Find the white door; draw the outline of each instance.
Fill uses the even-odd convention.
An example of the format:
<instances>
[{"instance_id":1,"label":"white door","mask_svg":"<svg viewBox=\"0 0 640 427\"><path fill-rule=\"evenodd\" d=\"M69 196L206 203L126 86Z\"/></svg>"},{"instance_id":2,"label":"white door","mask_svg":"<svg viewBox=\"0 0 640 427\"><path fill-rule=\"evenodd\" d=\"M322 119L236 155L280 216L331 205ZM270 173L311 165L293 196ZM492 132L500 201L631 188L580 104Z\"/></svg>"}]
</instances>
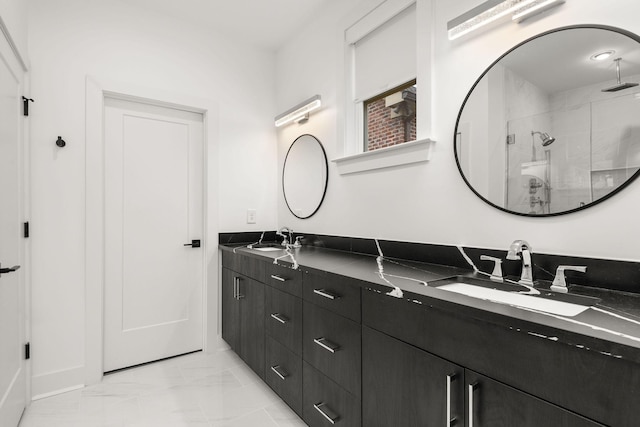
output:
<instances>
[{"instance_id":1,"label":"white door","mask_svg":"<svg viewBox=\"0 0 640 427\"><path fill-rule=\"evenodd\" d=\"M192 112L112 98L105 98L105 245L104 368L105 372L202 349L203 345L203 276L204 248L184 245L203 238L203 115Z\"/></svg>"},{"instance_id":2,"label":"white door","mask_svg":"<svg viewBox=\"0 0 640 427\"><path fill-rule=\"evenodd\" d=\"M12 267L21 263L21 166L19 129L20 123L20 108L21 102L18 96L20 86L4 61L0 61L0 426L12 427L17 425L26 403L26 379L23 347L25 343L24 325L25 319L24 286L21 270L11 271Z\"/></svg>"}]
</instances>

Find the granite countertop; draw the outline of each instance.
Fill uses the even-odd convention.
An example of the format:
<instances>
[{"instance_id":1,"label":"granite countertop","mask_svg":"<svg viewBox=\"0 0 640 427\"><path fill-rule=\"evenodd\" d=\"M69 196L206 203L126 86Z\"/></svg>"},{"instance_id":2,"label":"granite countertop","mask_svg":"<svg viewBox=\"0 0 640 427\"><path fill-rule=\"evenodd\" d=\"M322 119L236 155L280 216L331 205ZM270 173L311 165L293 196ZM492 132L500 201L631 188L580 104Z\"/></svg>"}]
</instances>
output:
<instances>
[{"instance_id":1,"label":"granite countertop","mask_svg":"<svg viewBox=\"0 0 640 427\"><path fill-rule=\"evenodd\" d=\"M430 308L443 310L498 325L518 333L525 333L535 337L620 359L640 363L640 295L590 287L569 285L569 295L578 295L600 299L597 303L581 313L571 317L522 308L472 297L436 288L438 281L448 278L457 277L487 280L487 276L471 269L401 260L310 246L305 246L287 251L282 249L265 252L250 249L243 245L220 245L221 249L260 258L292 267L296 264L302 272L324 271L358 280L362 287L397 298L403 298L409 303L420 304ZM549 286L549 282L542 282L539 289L543 292Z\"/></svg>"}]
</instances>

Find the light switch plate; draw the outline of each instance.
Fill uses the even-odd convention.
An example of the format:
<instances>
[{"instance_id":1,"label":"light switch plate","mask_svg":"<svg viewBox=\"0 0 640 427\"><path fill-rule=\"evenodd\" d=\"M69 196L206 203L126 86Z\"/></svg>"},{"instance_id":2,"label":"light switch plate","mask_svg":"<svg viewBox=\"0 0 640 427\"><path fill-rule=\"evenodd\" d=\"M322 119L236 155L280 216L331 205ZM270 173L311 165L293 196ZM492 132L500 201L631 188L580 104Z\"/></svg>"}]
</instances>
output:
<instances>
[{"instance_id":1,"label":"light switch plate","mask_svg":"<svg viewBox=\"0 0 640 427\"><path fill-rule=\"evenodd\" d=\"M248 209L247 212L247 224L255 224L256 222L256 210L254 209Z\"/></svg>"}]
</instances>

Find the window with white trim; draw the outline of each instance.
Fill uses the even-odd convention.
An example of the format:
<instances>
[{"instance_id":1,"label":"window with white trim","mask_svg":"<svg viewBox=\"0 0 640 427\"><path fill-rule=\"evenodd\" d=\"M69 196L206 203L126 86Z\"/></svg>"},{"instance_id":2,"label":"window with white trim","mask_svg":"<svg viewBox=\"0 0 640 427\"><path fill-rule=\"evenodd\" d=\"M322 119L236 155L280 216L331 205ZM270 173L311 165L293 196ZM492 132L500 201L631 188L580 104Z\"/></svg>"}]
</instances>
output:
<instances>
[{"instance_id":1,"label":"window with white trim","mask_svg":"<svg viewBox=\"0 0 640 427\"><path fill-rule=\"evenodd\" d=\"M346 30L345 34L347 54L346 59L347 73L346 128L345 155L355 154L399 144L417 139L416 117L417 75L417 17L415 0L387 0Z\"/></svg>"}]
</instances>

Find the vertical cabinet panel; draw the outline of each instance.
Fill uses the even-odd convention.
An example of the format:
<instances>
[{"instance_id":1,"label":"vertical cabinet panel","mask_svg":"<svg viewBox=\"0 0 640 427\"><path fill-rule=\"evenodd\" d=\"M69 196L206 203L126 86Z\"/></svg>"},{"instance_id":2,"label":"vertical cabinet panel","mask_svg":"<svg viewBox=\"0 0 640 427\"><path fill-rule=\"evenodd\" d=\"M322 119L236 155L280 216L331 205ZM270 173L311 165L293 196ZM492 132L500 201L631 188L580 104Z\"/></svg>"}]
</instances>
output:
<instances>
[{"instance_id":1,"label":"vertical cabinet panel","mask_svg":"<svg viewBox=\"0 0 640 427\"><path fill-rule=\"evenodd\" d=\"M240 336L240 306L236 298L237 286L237 274L227 268L222 268L222 337L237 354L239 352L240 344L239 338Z\"/></svg>"},{"instance_id":2,"label":"vertical cabinet panel","mask_svg":"<svg viewBox=\"0 0 640 427\"><path fill-rule=\"evenodd\" d=\"M240 335L240 356L262 379L264 377L265 339L264 316L264 305L265 293L264 284L248 278L241 277L238 286L238 296L240 304L240 326L241 330Z\"/></svg>"},{"instance_id":3,"label":"vertical cabinet panel","mask_svg":"<svg viewBox=\"0 0 640 427\"><path fill-rule=\"evenodd\" d=\"M406 427L433 426L461 426L464 422L464 369L419 349L369 328L363 326L363 367L363 386L362 403L363 425L369 427L385 427L394 425Z\"/></svg>"},{"instance_id":4,"label":"vertical cabinet panel","mask_svg":"<svg viewBox=\"0 0 640 427\"><path fill-rule=\"evenodd\" d=\"M264 315L264 285L261 283L223 267L222 272L222 337L239 356L257 373L264 379L265 338Z\"/></svg>"}]
</instances>

